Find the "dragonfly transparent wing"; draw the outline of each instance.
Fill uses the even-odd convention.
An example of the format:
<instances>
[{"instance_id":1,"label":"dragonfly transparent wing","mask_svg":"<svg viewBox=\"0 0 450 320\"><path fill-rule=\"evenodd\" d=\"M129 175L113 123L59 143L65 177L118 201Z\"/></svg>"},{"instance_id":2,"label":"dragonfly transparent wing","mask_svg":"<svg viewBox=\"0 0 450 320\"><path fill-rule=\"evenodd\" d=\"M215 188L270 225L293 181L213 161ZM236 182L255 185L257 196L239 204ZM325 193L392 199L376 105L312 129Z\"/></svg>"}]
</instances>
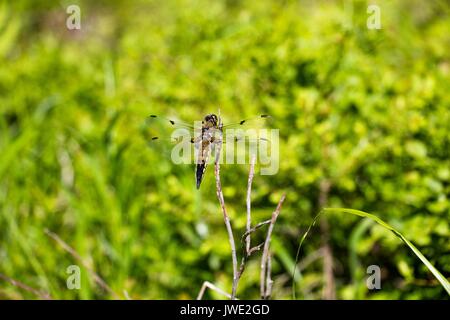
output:
<instances>
[{"instance_id":1,"label":"dragonfly transparent wing","mask_svg":"<svg viewBox=\"0 0 450 320\"><path fill-rule=\"evenodd\" d=\"M198 150L201 146L200 140L192 135L188 132L182 134L177 131L168 137L164 136L151 136L148 143L151 149L156 150L157 153L163 157L171 160L175 164L191 164L195 163L195 158L197 154Z\"/></svg>"},{"instance_id":2,"label":"dragonfly transparent wing","mask_svg":"<svg viewBox=\"0 0 450 320\"><path fill-rule=\"evenodd\" d=\"M194 128L194 126L178 120L156 115L151 115L147 118L146 125L146 136L150 147L158 152L162 156L169 159L176 164L186 164L193 163L194 157L199 146L199 139L198 137L201 131Z\"/></svg>"},{"instance_id":3,"label":"dragonfly transparent wing","mask_svg":"<svg viewBox=\"0 0 450 320\"><path fill-rule=\"evenodd\" d=\"M187 123L176 119L174 118L170 118L159 115L154 114L150 114L147 118L146 122L148 126L153 127L159 126L169 128L175 129L178 128L195 129L193 125Z\"/></svg>"},{"instance_id":4,"label":"dragonfly transparent wing","mask_svg":"<svg viewBox=\"0 0 450 320\"><path fill-rule=\"evenodd\" d=\"M266 114L262 114L257 116L240 120L240 121L234 123L224 124L223 126L223 130L238 128L260 128L265 127L269 124L271 120L271 116Z\"/></svg>"},{"instance_id":5,"label":"dragonfly transparent wing","mask_svg":"<svg viewBox=\"0 0 450 320\"><path fill-rule=\"evenodd\" d=\"M262 153L267 153L271 146L270 133L268 129L271 118L269 115L260 115L250 118L244 119L235 123L226 124L223 126L222 141L223 156L226 164L227 163L248 164L252 156L257 156Z\"/></svg>"},{"instance_id":6,"label":"dragonfly transparent wing","mask_svg":"<svg viewBox=\"0 0 450 320\"><path fill-rule=\"evenodd\" d=\"M251 142L260 142L264 141L268 142L269 140L267 136L268 126L271 121L271 116L264 114L241 120L239 122L227 124L223 125L222 130L223 141L226 143L231 142L240 142L244 141Z\"/></svg>"},{"instance_id":7,"label":"dragonfly transparent wing","mask_svg":"<svg viewBox=\"0 0 450 320\"><path fill-rule=\"evenodd\" d=\"M223 138L222 147L222 158L227 160L223 162L230 164L249 164L251 157L256 156L257 158L261 154L267 154L271 148L271 144L270 137L263 135L259 136L258 134L252 135L246 134L233 134L231 135L229 134Z\"/></svg>"}]
</instances>

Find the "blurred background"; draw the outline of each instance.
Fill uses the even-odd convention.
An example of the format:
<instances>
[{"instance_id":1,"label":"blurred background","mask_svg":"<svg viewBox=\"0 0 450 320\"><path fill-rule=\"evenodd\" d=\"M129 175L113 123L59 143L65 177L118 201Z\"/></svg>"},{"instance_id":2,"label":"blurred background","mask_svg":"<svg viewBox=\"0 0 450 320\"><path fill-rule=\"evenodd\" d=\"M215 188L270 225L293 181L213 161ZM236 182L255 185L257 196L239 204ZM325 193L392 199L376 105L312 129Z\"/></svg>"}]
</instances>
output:
<instances>
[{"instance_id":1,"label":"blurred background","mask_svg":"<svg viewBox=\"0 0 450 320\"><path fill-rule=\"evenodd\" d=\"M254 223L268 219L284 191L288 194L272 238L273 299L292 299L292 276L299 239L322 207L347 207L373 213L399 229L448 278L450 274L450 159L449 155L450 103L450 4L446 1L397 0L393 1L208 1L180 0L158 1L0 1L0 273L43 291L58 299L109 299L115 296L100 287L86 269L44 231L48 228L76 250L83 260L122 298L125 290L132 299L194 299L205 279L230 292L232 271L228 239L216 195L212 166L208 169L200 191L196 191L193 165L177 165L147 145L149 136L145 119L151 113L164 114L191 122L219 109L228 122L267 112L274 118L271 127L280 129L280 171L274 176L255 175L252 199ZM322 217L305 242L301 252L295 284L297 299L448 299L448 295L422 263L394 235L372 222L340 213ZM221 174L225 199L238 243L245 228L245 191L249 165L223 165ZM259 299L259 256L253 256L238 287L238 298ZM0 299L37 298L31 293L0 279ZM374 264L381 267L381 290L366 289L367 267ZM68 290L66 268L74 264L81 267L81 290ZM68 30L66 8L75 3L81 10L81 30ZM377 4L381 11L381 29L368 30L368 4ZM224 298L210 290L204 298ZM262 231L254 236L255 244L265 236Z\"/></svg>"}]
</instances>

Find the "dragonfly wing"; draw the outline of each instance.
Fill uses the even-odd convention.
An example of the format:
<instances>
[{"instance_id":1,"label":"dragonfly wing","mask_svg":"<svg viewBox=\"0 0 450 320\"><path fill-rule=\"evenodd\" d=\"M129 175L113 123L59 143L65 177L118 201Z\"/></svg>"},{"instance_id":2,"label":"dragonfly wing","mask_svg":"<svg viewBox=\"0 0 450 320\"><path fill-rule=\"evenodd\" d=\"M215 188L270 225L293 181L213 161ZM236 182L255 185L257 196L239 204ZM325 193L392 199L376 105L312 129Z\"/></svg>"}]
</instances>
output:
<instances>
[{"instance_id":1,"label":"dragonfly wing","mask_svg":"<svg viewBox=\"0 0 450 320\"><path fill-rule=\"evenodd\" d=\"M270 115L264 114L262 114L257 116L240 120L240 121L235 123L225 124L223 127L224 130L237 128L241 128L245 129L250 128L260 128L266 126L271 120L272 119Z\"/></svg>"},{"instance_id":2,"label":"dragonfly wing","mask_svg":"<svg viewBox=\"0 0 450 320\"><path fill-rule=\"evenodd\" d=\"M174 164L190 164L194 163L194 156L197 152L199 145L198 139L194 137L191 131L186 129L177 129L171 133L165 134L150 132L148 136L148 143L149 147L157 152L159 156L163 156L165 158L170 158Z\"/></svg>"},{"instance_id":3,"label":"dragonfly wing","mask_svg":"<svg viewBox=\"0 0 450 320\"><path fill-rule=\"evenodd\" d=\"M149 143L149 145L161 152L165 155L170 154L172 155L174 150L190 148L194 145L196 141L195 137L199 135L199 131L192 125L178 120L174 118L168 118L160 115L152 114L146 118L145 135Z\"/></svg>"},{"instance_id":4,"label":"dragonfly wing","mask_svg":"<svg viewBox=\"0 0 450 320\"><path fill-rule=\"evenodd\" d=\"M178 119L172 118L168 118L160 115L152 114L147 117L146 122L148 126L152 127L157 126L161 126L171 128L181 128L194 129L194 126L185 122L177 120Z\"/></svg>"},{"instance_id":5,"label":"dragonfly wing","mask_svg":"<svg viewBox=\"0 0 450 320\"><path fill-rule=\"evenodd\" d=\"M270 151L271 142L268 136L257 130L246 130L241 132L237 131L232 133L228 132L223 138L222 145L222 151L227 163L247 164L252 156L255 156L262 152Z\"/></svg>"}]
</instances>

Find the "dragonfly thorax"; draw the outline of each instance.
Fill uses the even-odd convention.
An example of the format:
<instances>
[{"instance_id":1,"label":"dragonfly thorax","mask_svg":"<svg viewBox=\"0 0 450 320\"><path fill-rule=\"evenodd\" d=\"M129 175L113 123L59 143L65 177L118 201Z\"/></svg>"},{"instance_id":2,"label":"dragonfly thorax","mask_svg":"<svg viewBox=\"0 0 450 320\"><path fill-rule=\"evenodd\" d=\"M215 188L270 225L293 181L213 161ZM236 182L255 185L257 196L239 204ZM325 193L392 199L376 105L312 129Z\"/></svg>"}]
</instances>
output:
<instances>
[{"instance_id":1,"label":"dragonfly thorax","mask_svg":"<svg viewBox=\"0 0 450 320\"><path fill-rule=\"evenodd\" d=\"M208 142L210 143L217 142L221 141L222 137L222 132L215 127L210 127L208 128L203 128L202 133L202 139L200 139L204 142Z\"/></svg>"},{"instance_id":2,"label":"dragonfly thorax","mask_svg":"<svg viewBox=\"0 0 450 320\"><path fill-rule=\"evenodd\" d=\"M218 117L214 114L207 114L202 122L203 127L206 128L217 128L218 124Z\"/></svg>"}]
</instances>

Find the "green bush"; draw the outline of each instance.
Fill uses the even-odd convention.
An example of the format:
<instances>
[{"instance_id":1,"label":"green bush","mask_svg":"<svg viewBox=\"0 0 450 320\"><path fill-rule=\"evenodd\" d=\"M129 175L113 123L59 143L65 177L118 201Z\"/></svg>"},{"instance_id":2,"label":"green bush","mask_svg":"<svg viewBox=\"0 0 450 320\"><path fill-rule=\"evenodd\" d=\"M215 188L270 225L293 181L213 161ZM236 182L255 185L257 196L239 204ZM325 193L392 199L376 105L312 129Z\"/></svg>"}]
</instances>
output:
<instances>
[{"instance_id":1,"label":"green bush","mask_svg":"<svg viewBox=\"0 0 450 320\"><path fill-rule=\"evenodd\" d=\"M175 165L148 145L149 132L144 120L151 113L174 115L190 123L219 108L227 122L263 113L273 116L272 128L280 128L280 171L274 176L255 176L252 205L254 222L268 219L283 191L288 195L273 234L273 299L291 298L291 274L299 239L321 207L318 197L325 196L327 207L346 207L372 212L402 232L447 278L450 272L450 156L450 80L450 6L444 1L376 1L381 8L382 30L367 30L367 1L343 2L339 1L213 1L176 0L159 2L80 1L82 30L66 30L66 8L61 2L21 1L0 4L0 273L50 293L55 298L111 298L110 294L101 289L83 266L81 290L66 289L67 266L79 263L43 232L47 228L70 244L120 296L125 289L133 299L195 298L203 281L209 280L228 292L231 285L231 265L227 237L215 192L214 177L210 167L200 190L196 191L192 166ZM344 215L328 215L329 232L317 228L305 242L303 256L311 256L320 249L327 232L332 251L337 298L443 299L449 296L422 263L394 236L378 226ZM225 198L237 235L245 230L245 194L248 166L224 165L221 172ZM322 258L305 267L297 281L297 298L322 299L323 277ZM258 298L259 260L252 258L238 290L239 297ZM373 263L382 268L382 290L372 292L365 287L366 268ZM0 281L0 298L34 298L32 294ZM325 183L331 184L328 193L319 187ZM210 292L209 298L222 298Z\"/></svg>"}]
</instances>

